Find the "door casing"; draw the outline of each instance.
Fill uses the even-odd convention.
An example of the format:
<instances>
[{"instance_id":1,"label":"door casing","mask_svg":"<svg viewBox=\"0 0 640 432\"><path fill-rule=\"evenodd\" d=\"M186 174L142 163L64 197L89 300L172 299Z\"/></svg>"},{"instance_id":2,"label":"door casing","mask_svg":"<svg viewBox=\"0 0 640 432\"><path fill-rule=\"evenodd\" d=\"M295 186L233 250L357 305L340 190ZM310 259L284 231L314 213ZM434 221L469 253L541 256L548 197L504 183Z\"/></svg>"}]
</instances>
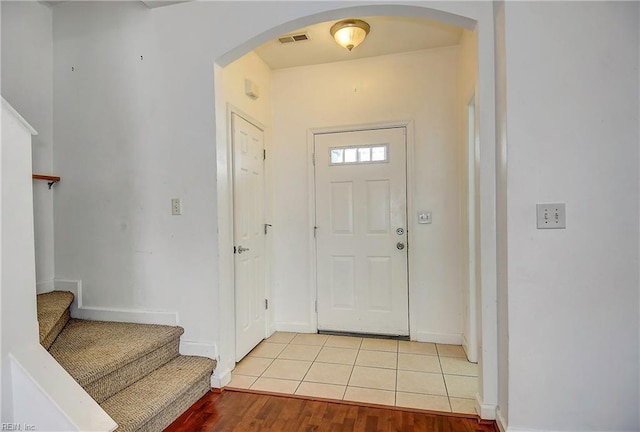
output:
<instances>
[{"instance_id":1,"label":"door casing","mask_svg":"<svg viewBox=\"0 0 640 432\"><path fill-rule=\"evenodd\" d=\"M313 330L317 332L318 324L316 307L317 295L317 257L314 232L316 195L315 188L314 147L315 135L320 134L350 132L377 129L402 128L406 129L406 158L408 162L414 160L414 126L413 121L400 121L396 122L386 122L333 127L317 128L309 129L307 136L308 162L308 192L309 200L308 204L309 236L309 254L310 258L309 267L309 298L311 299L309 307ZM415 266L411 245L414 241L413 228L415 223L414 208L414 194L413 181L414 175L413 164L406 162L407 222L407 238L408 248L407 253L408 275L409 317L409 325L410 339L415 340L417 336L415 318L417 312L414 307L411 278L411 270Z\"/></svg>"}]
</instances>

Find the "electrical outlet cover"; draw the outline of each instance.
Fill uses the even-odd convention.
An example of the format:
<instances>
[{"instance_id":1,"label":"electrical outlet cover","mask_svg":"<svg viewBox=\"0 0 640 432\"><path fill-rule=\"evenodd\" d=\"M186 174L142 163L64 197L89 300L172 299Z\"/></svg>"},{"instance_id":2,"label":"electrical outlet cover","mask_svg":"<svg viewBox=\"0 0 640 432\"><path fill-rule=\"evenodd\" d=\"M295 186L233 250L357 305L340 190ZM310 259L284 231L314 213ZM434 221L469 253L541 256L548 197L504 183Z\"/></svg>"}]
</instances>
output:
<instances>
[{"instance_id":1,"label":"electrical outlet cover","mask_svg":"<svg viewBox=\"0 0 640 432\"><path fill-rule=\"evenodd\" d=\"M181 215L181 199L179 198L173 198L172 197L171 202L172 215Z\"/></svg>"},{"instance_id":2,"label":"electrical outlet cover","mask_svg":"<svg viewBox=\"0 0 640 432\"><path fill-rule=\"evenodd\" d=\"M566 229L566 214L565 203L551 203L549 204L536 204L537 226L538 229Z\"/></svg>"}]
</instances>

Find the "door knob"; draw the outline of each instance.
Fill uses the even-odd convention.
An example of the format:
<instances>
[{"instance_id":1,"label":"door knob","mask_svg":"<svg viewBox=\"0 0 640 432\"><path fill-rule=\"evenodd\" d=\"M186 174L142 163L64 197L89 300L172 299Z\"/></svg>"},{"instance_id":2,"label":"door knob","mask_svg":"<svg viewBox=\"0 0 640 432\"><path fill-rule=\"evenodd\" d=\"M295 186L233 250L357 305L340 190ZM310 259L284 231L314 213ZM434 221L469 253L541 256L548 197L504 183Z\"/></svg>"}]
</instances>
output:
<instances>
[{"instance_id":1,"label":"door knob","mask_svg":"<svg viewBox=\"0 0 640 432\"><path fill-rule=\"evenodd\" d=\"M397 249L399 250L403 250L405 248L405 244L402 242L398 242L396 245Z\"/></svg>"},{"instance_id":2,"label":"door knob","mask_svg":"<svg viewBox=\"0 0 640 432\"><path fill-rule=\"evenodd\" d=\"M241 246L238 246L237 249L237 253L240 254L242 253L250 250L249 248L245 248Z\"/></svg>"}]
</instances>

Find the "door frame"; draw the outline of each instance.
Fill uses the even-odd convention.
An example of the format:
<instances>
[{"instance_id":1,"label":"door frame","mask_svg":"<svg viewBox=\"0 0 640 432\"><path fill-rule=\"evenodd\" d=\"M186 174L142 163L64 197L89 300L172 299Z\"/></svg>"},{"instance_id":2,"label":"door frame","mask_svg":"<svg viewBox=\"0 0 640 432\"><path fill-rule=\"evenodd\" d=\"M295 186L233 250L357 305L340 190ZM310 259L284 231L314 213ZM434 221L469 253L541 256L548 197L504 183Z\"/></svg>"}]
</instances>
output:
<instances>
[{"instance_id":1,"label":"door frame","mask_svg":"<svg viewBox=\"0 0 640 432\"><path fill-rule=\"evenodd\" d=\"M465 287L467 302L466 318L469 325L469 334L465 335L465 330L463 326L462 343L463 347L470 362L477 363L479 356L479 345L478 300L480 293L478 288L479 250L479 195L479 125L477 108L476 87L474 86L468 99L466 107L466 134L465 138L466 156L466 189L467 212L466 216L467 232L466 244L467 258L467 278Z\"/></svg>"},{"instance_id":2,"label":"door frame","mask_svg":"<svg viewBox=\"0 0 640 432\"><path fill-rule=\"evenodd\" d=\"M411 269L415 268L413 260L414 256L411 246L414 240L413 231L414 221L414 189L413 185L414 175L413 164L408 162L414 160L414 124L412 120L407 121L383 122L313 128L308 129L307 136L308 196L309 196L308 209L309 243L309 289L311 325L314 331L318 331L318 316L316 308L317 300L317 256L316 239L314 234L316 197L314 156L315 144L315 136L322 134L353 132L380 129L405 128L406 150L405 156L406 174L407 238L407 274L409 335L411 340L417 338L415 318L418 314L412 309L416 302L412 301L413 294L411 273Z\"/></svg>"},{"instance_id":3,"label":"door frame","mask_svg":"<svg viewBox=\"0 0 640 432\"><path fill-rule=\"evenodd\" d=\"M234 114L240 117L262 131L263 135L263 148L267 149L267 138L266 127L260 122L233 104L227 103L227 115L226 119L227 135L227 164L229 168L229 196L230 200L229 211L229 218L231 229L231 240L232 248L235 244L235 204L234 151L234 140L232 116ZM271 264L271 260L269 236L265 235L264 254L264 267L263 271L264 283L264 295L268 302L271 303L271 286L268 274ZM233 290L233 328L234 352L233 357L236 357L235 351L237 343L236 312L236 304L235 255L232 255L231 262L231 279ZM264 193L263 210L264 224L268 218L267 213L268 182L267 161L264 159L263 171ZM265 311L265 320L264 337L268 337L268 330L272 324L270 308Z\"/></svg>"}]
</instances>

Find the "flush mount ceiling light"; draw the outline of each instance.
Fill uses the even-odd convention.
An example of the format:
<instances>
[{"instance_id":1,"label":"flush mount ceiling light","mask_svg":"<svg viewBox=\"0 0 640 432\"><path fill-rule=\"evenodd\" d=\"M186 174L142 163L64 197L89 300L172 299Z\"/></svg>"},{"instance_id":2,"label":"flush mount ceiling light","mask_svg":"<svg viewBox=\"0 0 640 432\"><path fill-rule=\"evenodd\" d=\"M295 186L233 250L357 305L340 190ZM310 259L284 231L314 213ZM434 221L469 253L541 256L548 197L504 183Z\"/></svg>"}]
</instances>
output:
<instances>
[{"instance_id":1,"label":"flush mount ceiling light","mask_svg":"<svg viewBox=\"0 0 640 432\"><path fill-rule=\"evenodd\" d=\"M339 45L351 51L355 47L362 43L365 39L370 30L370 25L364 21L357 19L348 19L337 22L333 25L329 31Z\"/></svg>"}]
</instances>

